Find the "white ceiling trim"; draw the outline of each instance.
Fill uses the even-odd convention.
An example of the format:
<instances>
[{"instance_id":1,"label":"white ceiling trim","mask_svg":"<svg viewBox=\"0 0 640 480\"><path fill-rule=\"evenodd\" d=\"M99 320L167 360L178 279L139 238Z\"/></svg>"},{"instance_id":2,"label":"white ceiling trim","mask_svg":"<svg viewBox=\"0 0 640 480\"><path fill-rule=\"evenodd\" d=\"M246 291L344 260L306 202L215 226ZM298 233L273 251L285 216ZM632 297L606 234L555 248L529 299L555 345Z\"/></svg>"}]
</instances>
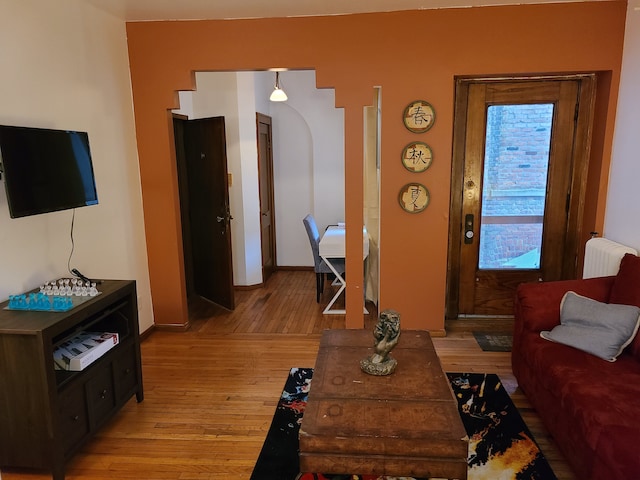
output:
<instances>
[{"instance_id":1,"label":"white ceiling trim","mask_svg":"<svg viewBox=\"0 0 640 480\"><path fill-rule=\"evenodd\" d=\"M584 0L409 0L245 0L83 0L83 1L126 21L192 20L213 19L238 19L341 15L364 13L451 8L461 8L487 6L528 4L581 2ZM587 1L610 1L612 0L585 0Z\"/></svg>"}]
</instances>

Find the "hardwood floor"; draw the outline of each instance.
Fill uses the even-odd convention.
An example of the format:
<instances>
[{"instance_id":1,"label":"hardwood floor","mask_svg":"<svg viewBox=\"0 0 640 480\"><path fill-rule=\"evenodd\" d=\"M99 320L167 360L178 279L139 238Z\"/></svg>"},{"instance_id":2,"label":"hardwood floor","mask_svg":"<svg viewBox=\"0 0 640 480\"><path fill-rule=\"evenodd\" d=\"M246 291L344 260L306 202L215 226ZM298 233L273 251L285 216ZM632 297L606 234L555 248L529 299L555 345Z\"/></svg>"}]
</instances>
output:
<instances>
[{"instance_id":1,"label":"hardwood floor","mask_svg":"<svg viewBox=\"0 0 640 480\"><path fill-rule=\"evenodd\" d=\"M322 310L332 295L328 288L319 305L315 301L315 278L311 271L277 271L262 289L236 291L236 310L230 312L202 301L191 303L192 326L187 332L155 330L142 342L142 351L145 400L139 404L133 399L69 463L66 478L70 480L241 480L249 478L268 429L288 372L291 367L313 367L317 353L320 334L325 328L344 328L344 317L339 315L322 315ZM511 329L511 320L502 318L447 321L447 337L433 339L445 371L498 373L560 480L575 479L533 410L517 387L511 371L509 353L482 352L471 332L477 329L502 331ZM47 473L17 470L2 470L1 480L39 480L52 478ZM373 309L366 320L366 328L370 329L377 319Z\"/></svg>"}]
</instances>

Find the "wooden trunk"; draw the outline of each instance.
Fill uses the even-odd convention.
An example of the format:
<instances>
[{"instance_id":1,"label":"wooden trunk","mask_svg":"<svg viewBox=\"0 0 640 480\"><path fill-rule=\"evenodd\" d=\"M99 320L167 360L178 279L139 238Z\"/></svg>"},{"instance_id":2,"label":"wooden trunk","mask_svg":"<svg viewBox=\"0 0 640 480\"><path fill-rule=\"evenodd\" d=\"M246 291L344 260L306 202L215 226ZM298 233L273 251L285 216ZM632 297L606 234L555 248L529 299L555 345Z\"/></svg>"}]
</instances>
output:
<instances>
[{"instance_id":1,"label":"wooden trunk","mask_svg":"<svg viewBox=\"0 0 640 480\"><path fill-rule=\"evenodd\" d=\"M374 342L373 333L363 330L327 330L323 334L317 359L311 388L300 431L300 465L303 472L342 474L362 474L466 479L468 440L457 409L457 404L427 331L402 331L399 343L390 355L399 362L394 373L387 376L373 376L360 371L360 360L372 355Z\"/></svg>"}]
</instances>

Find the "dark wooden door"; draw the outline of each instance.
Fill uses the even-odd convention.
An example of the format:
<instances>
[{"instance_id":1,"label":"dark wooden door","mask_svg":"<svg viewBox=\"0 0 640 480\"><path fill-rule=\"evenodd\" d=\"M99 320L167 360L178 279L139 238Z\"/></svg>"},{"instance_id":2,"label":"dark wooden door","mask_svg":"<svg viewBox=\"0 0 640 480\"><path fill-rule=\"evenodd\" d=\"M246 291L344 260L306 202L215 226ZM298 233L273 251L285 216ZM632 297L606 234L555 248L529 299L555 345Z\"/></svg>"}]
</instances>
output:
<instances>
[{"instance_id":1,"label":"dark wooden door","mask_svg":"<svg viewBox=\"0 0 640 480\"><path fill-rule=\"evenodd\" d=\"M589 76L580 77L518 81L459 81L457 92L454 163L456 199L452 200L450 262L453 280L449 281L449 308L459 315L512 315L514 293L518 283L571 278L575 275L588 158L587 139L590 132L593 78Z\"/></svg>"},{"instance_id":2,"label":"dark wooden door","mask_svg":"<svg viewBox=\"0 0 640 480\"><path fill-rule=\"evenodd\" d=\"M271 118L265 115L257 113L258 150L259 176L261 227L262 272L263 276L263 282L266 282L270 275L275 271L276 265L276 242L275 229L273 167L272 140Z\"/></svg>"},{"instance_id":3,"label":"dark wooden door","mask_svg":"<svg viewBox=\"0 0 640 480\"><path fill-rule=\"evenodd\" d=\"M185 249L185 273L187 280L188 293L195 294L228 309L234 309L233 276L229 201L224 117L191 120L174 119L174 124L183 228L183 242Z\"/></svg>"}]
</instances>

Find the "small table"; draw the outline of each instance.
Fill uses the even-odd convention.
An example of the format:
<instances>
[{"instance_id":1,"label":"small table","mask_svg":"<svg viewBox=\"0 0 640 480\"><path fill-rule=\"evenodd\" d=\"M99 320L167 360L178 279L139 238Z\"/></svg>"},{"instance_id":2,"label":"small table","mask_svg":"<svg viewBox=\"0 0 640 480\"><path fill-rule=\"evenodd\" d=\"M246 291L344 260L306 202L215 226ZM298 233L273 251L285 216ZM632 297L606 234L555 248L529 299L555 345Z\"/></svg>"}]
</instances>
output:
<instances>
[{"instance_id":1,"label":"small table","mask_svg":"<svg viewBox=\"0 0 640 480\"><path fill-rule=\"evenodd\" d=\"M327 228L319 243L319 254L332 271L336 277L335 285L341 285L323 312L323 314L346 314L346 309L332 309L332 307L346 287L346 280L337 270L331 262L332 259L339 258L346 258L346 230L344 226L340 226L332 225ZM369 253L369 237L365 226L363 228L363 260L366 259ZM368 313L365 308L364 313Z\"/></svg>"},{"instance_id":2,"label":"small table","mask_svg":"<svg viewBox=\"0 0 640 480\"><path fill-rule=\"evenodd\" d=\"M399 343L391 354L398 362L395 372L388 376L371 376L361 371L359 361L372 354L374 338L371 332L363 330L326 330L322 336L309 395L299 434L301 472L317 473L434 477L453 479L467 479L468 438L458 412L458 408L447 378L442 369L428 332L424 331L402 331Z\"/></svg>"}]
</instances>

